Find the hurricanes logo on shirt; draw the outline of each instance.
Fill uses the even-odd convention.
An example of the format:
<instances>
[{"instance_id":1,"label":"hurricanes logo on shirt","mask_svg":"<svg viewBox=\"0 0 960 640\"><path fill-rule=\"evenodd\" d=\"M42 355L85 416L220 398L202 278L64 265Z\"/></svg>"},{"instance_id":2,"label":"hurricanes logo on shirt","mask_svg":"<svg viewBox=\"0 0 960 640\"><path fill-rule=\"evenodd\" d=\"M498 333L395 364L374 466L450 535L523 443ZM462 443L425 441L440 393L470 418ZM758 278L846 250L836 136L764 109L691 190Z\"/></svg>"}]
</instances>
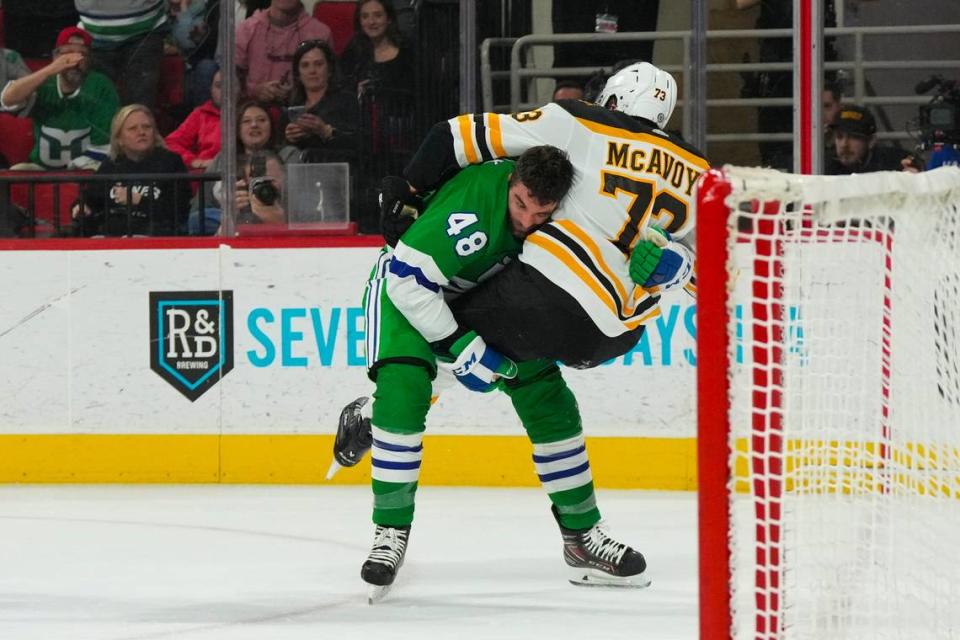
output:
<instances>
[{"instance_id":1,"label":"hurricanes logo on shirt","mask_svg":"<svg viewBox=\"0 0 960 640\"><path fill-rule=\"evenodd\" d=\"M72 159L81 156L89 146L90 128L71 130L65 130L44 126L39 127L40 134L39 147L39 159L41 164L52 168L66 167Z\"/></svg>"}]
</instances>

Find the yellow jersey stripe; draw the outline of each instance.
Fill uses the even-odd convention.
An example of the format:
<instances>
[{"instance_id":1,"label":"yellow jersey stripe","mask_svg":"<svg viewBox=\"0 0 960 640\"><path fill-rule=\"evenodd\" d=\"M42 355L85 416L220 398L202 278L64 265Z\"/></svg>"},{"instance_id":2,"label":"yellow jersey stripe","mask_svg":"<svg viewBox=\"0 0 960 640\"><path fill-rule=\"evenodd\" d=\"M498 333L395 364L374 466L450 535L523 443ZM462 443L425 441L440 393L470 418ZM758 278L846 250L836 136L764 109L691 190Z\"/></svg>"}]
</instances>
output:
<instances>
[{"instance_id":1,"label":"yellow jersey stripe","mask_svg":"<svg viewBox=\"0 0 960 640\"><path fill-rule=\"evenodd\" d=\"M631 301L620 281L611 271L603 259L595 242L574 223L569 220L562 220L560 221L555 221L556 225L561 227L579 240L581 245L590 253L596 266L602 271L607 278L615 287L620 297L628 307L623 309L623 316L631 316L635 309L635 305L631 305Z\"/></svg>"},{"instance_id":2,"label":"yellow jersey stripe","mask_svg":"<svg viewBox=\"0 0 960 640\"><path fill-rule=\"evenodd\" d=\"M646 142L656 146L664 147L672 153L683 158L689 163L705 171L710 168L708 163L703 159L678 146L667 139L645 133L633 132L620 128L602 124L583 118L575 118L579 123L592 131L608 136L628 139Z\"/></svg>"},{"instance_id":3,"label":"yellow jersey stripe","mask_svg":"<svg viewBox=\"0 0 960 640\"><path fill-rule=\"evenodd\" d=\"M642 316L625 321L624 325L632 330L659 316L661 312L659 305L655 305L649 312Z\"/></svg>"},{"instance_id":4,"label":"yellow jersey stripe","mask_svg":"<svg viewBox=\"0 0 960 640\"><path fill-rule=\"evenodd\" d=\"M500 116L491 112L488 116L488 125L490 133L490 139L494 155L499 158L508 156L502 143L502 134L500 122Z\"/></svg>"},{"instance_id":5,"label":"yellow jersey stripe","mask_svg":"<svg viewBox=\"0 0 960 640\"><path fill-rule=\"evenodd\" d=\"M463 142L464 150L468 163L473 164L479 162L479 156L472 135L472 123L469 115L461 115L457 117L460 136Z\"/></svg>"},{"instance_id":6,"label":"yellow jersey stripe","mask_svg":"<svg viewBox=\"0 0 960 640\"><path fill-rule=\"evenodd\" d=\"M598 284L595 279L576 259L569 255L564 247L554 240L543 234L532 234L526 238L525 242L531 243L541 248L551 254L562 262L589 287L611 312L614 316L619 317L619 311L615 302L611 300L609 293Z\"/></svg>"}]
</instances>

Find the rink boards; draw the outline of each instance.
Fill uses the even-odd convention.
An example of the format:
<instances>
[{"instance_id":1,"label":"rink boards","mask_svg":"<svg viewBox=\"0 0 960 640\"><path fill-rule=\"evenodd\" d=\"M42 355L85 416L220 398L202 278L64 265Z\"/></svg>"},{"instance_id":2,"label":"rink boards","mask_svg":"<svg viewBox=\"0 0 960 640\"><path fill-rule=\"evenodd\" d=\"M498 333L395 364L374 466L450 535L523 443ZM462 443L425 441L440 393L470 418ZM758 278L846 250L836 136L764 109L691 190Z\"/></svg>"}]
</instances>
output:
<instances>
[{"instance_id":1,"label":"rink boards","mask_svg":"<svg viewBox=\"0 0 960 640\"><path fill-rule=\"evenodd\" d=\"M222 246L211 240L37 241L28 245L9 243L0 252L0 475L1 482L166 482L323 483L339 411L348 401L372 391L364 366L363 286L380 248L368 239L238 239ZM633 351L598 369L563 373L579 399L596 483L611 488L693 489L695 485L695 306L682 294L663 305L663 312ZM422 482L443 485L533 486L538 482L530 459L531 449L505 395L479 395L455 387L443 393L428 419ZM367 464L339 473L337 483L365 483L370 478Z\"/></svg>"}]
</instances>

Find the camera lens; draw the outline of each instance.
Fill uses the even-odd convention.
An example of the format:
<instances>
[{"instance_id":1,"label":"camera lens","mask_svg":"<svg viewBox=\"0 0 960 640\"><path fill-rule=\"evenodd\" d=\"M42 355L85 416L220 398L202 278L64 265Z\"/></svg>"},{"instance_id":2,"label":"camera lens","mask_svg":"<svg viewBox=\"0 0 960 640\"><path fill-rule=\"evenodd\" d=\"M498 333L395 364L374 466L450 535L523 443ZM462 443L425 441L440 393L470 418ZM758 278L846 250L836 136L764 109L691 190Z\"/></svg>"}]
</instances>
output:
<instances>
[{"instance_id":1,"label":"camera lens","mask_svg":"<svg viewBox=\"0 0 960 640\"><path fill-rule=\"evenodd\" d=\"M274 185L270 178L255 178L251 184L251 191L254 196L265 205L273 205L277 200L279 196L279 191Z\"/></svg>"}]
</instances>

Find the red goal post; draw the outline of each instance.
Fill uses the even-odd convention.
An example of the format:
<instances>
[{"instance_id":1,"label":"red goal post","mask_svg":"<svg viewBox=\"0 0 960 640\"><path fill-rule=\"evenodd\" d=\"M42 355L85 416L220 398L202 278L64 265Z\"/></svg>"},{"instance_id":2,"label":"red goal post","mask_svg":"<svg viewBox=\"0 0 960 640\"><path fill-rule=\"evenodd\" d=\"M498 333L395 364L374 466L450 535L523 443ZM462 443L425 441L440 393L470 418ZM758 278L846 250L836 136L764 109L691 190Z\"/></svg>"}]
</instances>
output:
<instances>
[{"instance_id":1,"label":"red goal post","mask_svg":"<svg viewBox=\"0 0 960 640\"><path fill-rule=\"evenodd\" d=\"M768 170L730 167L708 173L697 186L699 556L701 637L776 640L799 638L949 638L960 632L960 544L960 348L960 169L950 168L917 175L886 173L844 177L798 176Z\"/></svg>"}]
</instances>

